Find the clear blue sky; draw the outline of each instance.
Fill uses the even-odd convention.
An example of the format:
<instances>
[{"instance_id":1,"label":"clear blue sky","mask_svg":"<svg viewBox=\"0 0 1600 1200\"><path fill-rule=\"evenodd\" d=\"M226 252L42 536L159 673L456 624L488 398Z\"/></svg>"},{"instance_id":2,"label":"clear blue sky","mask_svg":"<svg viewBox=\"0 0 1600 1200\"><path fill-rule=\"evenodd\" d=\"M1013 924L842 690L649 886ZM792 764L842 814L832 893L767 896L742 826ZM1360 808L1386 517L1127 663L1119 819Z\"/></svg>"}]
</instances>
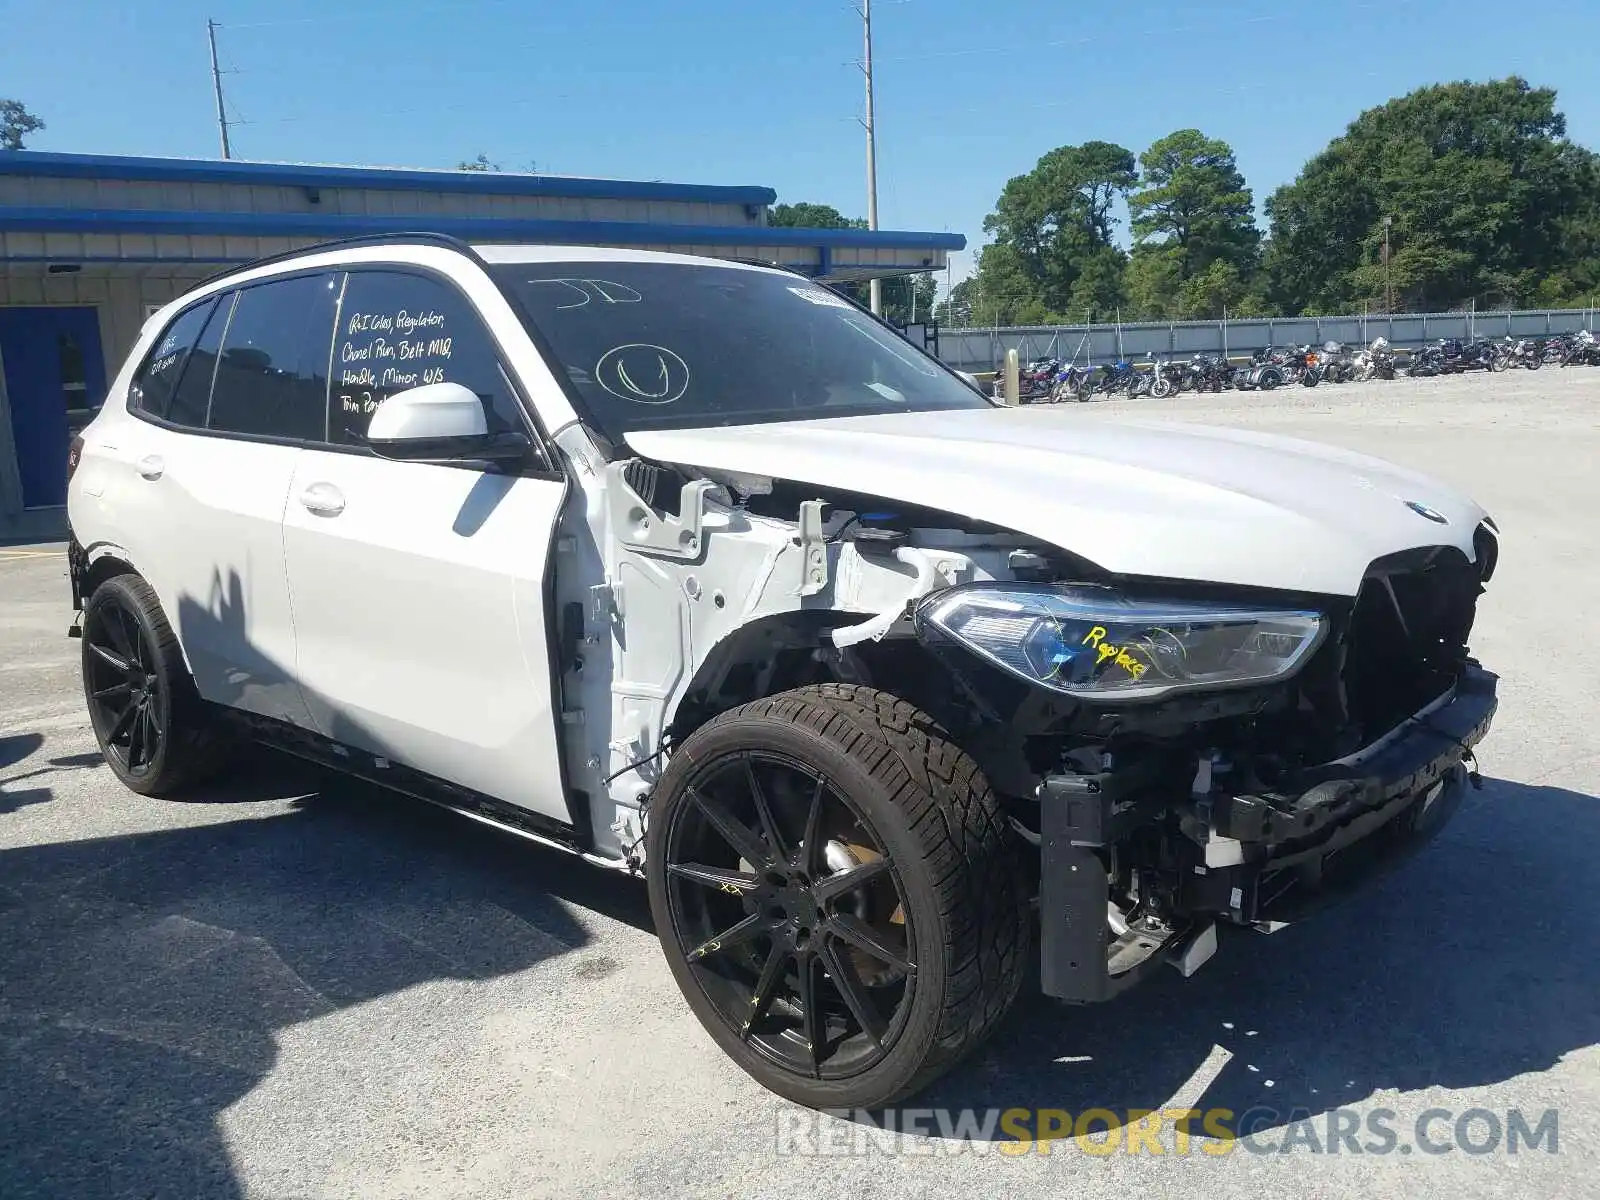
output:
<instances>
[{"instance_id":1,"label":"clear blue sky","mask_svg":"<svg viewBox=\"0 0 1600 1200\"><path fill-rule=\"evenodd\" d=\"M224 25L219 35L238 158L446 167L482 151L508 168L644 179L773 185L783 200L814 200L865 213L859 17L837 0L565 0L276 0L7 0L0 8L0 96L20 98L50 126L29 143L39 150L214 157L218 148L203 23L209 15ZM1427 82L1519 74L1557 89L1573 138L1600 147L1600 0L1544 0L1523 8L1502 0L1175 0L1159 4L1074 4L1048 0L876 0L881 223L886 228L961 231L974 246L999 188L1053 146L1099 138L1140 150L1170 130L1192 125L1231 142L1259 202L1364 108Z\"/></svg>"}]
</instances>

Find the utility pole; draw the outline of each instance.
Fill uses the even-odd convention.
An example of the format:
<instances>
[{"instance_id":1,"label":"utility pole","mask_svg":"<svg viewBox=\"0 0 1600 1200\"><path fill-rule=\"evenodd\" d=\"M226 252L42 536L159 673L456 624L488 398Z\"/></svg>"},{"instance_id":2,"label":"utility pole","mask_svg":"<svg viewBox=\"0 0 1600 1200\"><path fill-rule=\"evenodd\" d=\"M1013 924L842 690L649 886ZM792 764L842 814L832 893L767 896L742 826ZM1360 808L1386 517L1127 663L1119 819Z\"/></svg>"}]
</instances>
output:
<instances>
[{"instance_id":1,"label":"utility pole","mask_svg":"<svg viewBox=\"0 0 1600 1200\"><path fill-rule=\"evenodd\" d=\"M231 158L229 135L217 52L216 37L217 22L208 18L207 25L210 52L211 70L213 79L218 123L220 132L222 158L226 160Z\"/></svg>"},{"instance_id":2,"label":"utility pole","mask_svg":"<svg viewBox=\"0 0 1600 1200\"><path fill-rule=\"evenodd\" d=\"M873 70L873 46L871 8L871 0L862 0L862 6L858 11L862 17L864 29L864 56L862 68L865 79L865 118L863 122L866 134L868 209L868 226L871 231L879 229L878 210ZM881 280L875 277L869 283L869 305L873 314L881 316L883 311Z\"/></svg>"},{"instance_id":3,"label":"utility pole","mask_svg":"<svg viewBox=\"0 0 1600 1200\"><path fill-rule=\"evenodd\" d=\"M1393 314L1393 301L1392 288L1390 282L1390 231L1392 223L1392 217L1386 215L1383 219L1384 238L1383 247L1383 255L1385 294L1385 309L1387 314Z\"/></svg>"}]
</instances>

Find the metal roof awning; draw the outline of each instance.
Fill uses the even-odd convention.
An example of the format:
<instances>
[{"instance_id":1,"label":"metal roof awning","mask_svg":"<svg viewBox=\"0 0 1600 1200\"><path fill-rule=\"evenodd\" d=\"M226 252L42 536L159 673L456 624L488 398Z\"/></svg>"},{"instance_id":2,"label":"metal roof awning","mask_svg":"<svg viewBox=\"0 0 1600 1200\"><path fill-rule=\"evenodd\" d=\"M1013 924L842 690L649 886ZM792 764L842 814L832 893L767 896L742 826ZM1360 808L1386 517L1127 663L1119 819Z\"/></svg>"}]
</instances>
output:
<instances>
[{"instance_id":1,"label":"metal roof awning","mask_svg":"<svg viewBox=\"0 0 1600 1200\"><path fill-rule=\"evenodd\" d=\"M321 241L358 236L434 232L479 242L592 245L652 249L768 261L822 278L864 279L943 269L948 252L965 248L965 239L958 234L726 225L477 217L83 209L44 207L0 207L0 259L13 263L87 263L199 261L227 265Z\"/></svg>"}]
</instances>

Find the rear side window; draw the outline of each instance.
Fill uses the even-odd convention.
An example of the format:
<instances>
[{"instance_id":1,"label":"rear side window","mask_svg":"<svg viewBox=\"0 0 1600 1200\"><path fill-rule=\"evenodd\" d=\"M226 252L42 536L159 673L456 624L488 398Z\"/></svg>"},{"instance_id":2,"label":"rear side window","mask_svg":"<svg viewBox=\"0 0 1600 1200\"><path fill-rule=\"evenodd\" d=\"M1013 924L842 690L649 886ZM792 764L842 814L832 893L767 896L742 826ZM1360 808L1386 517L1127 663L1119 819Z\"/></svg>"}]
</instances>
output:
<instances>
[{"instance_id":1,"label":"rear side window","mask_svg":"<svg viewBox=\"0 0 1600 1200\"><path fill-rule=\"evenodd\" d=\"M373 412L385 398L405 389L441 382L461 383L481 399L490 433L524 432L527 428L489 334L470 301L448 284L430 277L395 271L353 271L347 277L334 346L328 439L335 444L362 445Z\"/></svg>"},{"instance_id":2,"label":"rear side window","mask_svg":"<svg viewBox=\"0 0 1600 1200\"><path fill-rule=\"evenodd\" d=\"M130 388L130 404L135 409L163 419L167 418L173 396L183 375L192 350L215 306L213 298L182 313L168 325L133 378Z\"/></svg>"},{"instance_id":3,"label":"rear side window","mask_svg":"<svg viewBox=\"0 0 1600 1200\"><path fill-rule=\"evenodd\" d=\"M208 426L220 432L322 442L326 435L329 355L340 275L298 276L241 289L224 333L212 388Z\"/></svg>"}]
</instances>

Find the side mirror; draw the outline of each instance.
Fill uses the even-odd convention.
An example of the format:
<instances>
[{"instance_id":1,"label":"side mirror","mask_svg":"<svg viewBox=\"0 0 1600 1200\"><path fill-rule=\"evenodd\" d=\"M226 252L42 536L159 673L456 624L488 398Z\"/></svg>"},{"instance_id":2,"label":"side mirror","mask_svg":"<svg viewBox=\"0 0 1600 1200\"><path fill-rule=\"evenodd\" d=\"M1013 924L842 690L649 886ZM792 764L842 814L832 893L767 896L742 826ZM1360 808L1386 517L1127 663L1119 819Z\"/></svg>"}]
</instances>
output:
<instances>
[{"instance_id":1,"label":"side mirror","mask_svg":"<svg viewBox=\"0 0 1600 1200\"><path fill-rule=\"evenodd\" d=\"M409 461L492 461L525 458L532 446L526 436L520 433L492 436L488 432L483 405L478 396L459 383L444 382L408 389L384 399L372 417L366 435L367 444L381 457Z\"/></svg>"},{"instance_id":2,"label":"side mirror","mask_svg":"<svg viewBox=\"0 0 1600 1200\"><path fill-rule=\"evenodd\" d=\"M954 373L975 390L983 394L983 387L974 375L968 372L957 369Z\"/></svg>"}]
</instances>

